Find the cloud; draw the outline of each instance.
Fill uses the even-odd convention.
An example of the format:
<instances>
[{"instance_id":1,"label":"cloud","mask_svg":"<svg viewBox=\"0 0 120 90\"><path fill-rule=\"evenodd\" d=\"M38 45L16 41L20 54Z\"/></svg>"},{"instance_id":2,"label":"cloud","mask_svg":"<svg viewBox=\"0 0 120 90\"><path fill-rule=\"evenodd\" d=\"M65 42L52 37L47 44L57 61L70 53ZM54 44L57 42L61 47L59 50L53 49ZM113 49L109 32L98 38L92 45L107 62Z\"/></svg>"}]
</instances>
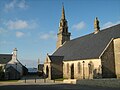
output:
<instances>
[{"instance_id":1,"label":"cloud","mask_svg":"<svg viewBox=\"0 0 120 90\"><path fill-rule=\"evenodd\" d=\"M15 6L16 0L12 0L12 1L6 4L5 5L5 11L8 11L14 8Z\"/></svg>"},{"instance_id":2,"label":"cloud","mask_svg":"<svg viewBox=\"0 0 120 90\"><path fill-rule=\"evenodd\" d=\"M0 34L2 34L6 32L7 32L4 28L0 27Z\"/></svg>"},{"instance_id":3,"label":"cloud","mask_svg":"<svg viewBox=\"0 0 120 90\"><path fill-rule=\"evenodd\" d=\"M15 30L20 29L24 29L28 27L28 23L27 22L23 20L20 20L14 21L11 20L7 22L7 25L8 29L17 29Z\"/></svg>"},{"instance_id":4,"label":"cloud","mask_svg":"<svg viewBox=\"0 0 120 90\"><path fill-rule=\"evenodd\" d=\"M51 39L56 39L56 35L53 31L49 31L51 32L40 35L40 39L46 40Z\"/></svg>"},{"instance_id":5,"label":"cloud","mask_svg":"<svg viewBox=\"0 0 120 90\"><path fill-rule=\"evenodd\" d=\"M28 25L29 25L28 29L34 29L38 27L39 26L37 21L33 20L31 21L29 21Z\"/></svg>"},{"instance_id":6,"label":"cloud","mask_svg":"<svg viewBox=\"0 0 120 90\"><path fill-rule=\"evenodd\" d=\"M18 3L18 7L22 9L26 9L28 6L25 0L20 0L22 1Z\"/></svg>"},{"instance_id":7,"label":"cloud","mask_svg":"<svg viewBox=\"0 0 120 90\"><path fill-rule=\"evenodd\" d=\"M0 45L11 45L15 43L13 42L7 41L3 40L5 41L0 41Z\"/></svg>"},{"instance_id":8,"label":"cloud","mask_svg":"<svg viewBox=\"0 0 120 90\"><path fill-rule=\"evenodd\" d=\"M6 41L0 41L0 45L6 44L8 42Z\"/></svg>"},{"instance_id":9,"label":"cloud","mask_svg":"<svg viewBox=\"0 0 120 90\"><path fill-rule=\"evenodd\" d=\"M24 36L24 33L22 32L16 32L16 37L20 38L20 37Z\"/></svg>"},{"instance_id":10,"label":"cloud","mask_svg":"<svg viewBox=\"0 0 120 90\"><path fill-rule=\"evenodd\" d=\"M7 11L7 12L12 10L16 8L25 9L28 7L27 2L26 4L26 0L11 0L10 2L5 4L4 10Z\"/></svg>"},{"instance_id":11,"label":"cloud","mask_svg":"<svg viewBox=\"0 0 120 90\"><path fill-rule=\"evenodd\" d=\"M84 21L81 21L81 22L72 26L72 29L80 30L86 27L86 25Z\"/></svg>"},{"instance_id":12,"label":"cloud","mask_svg":"<svg viewBox=\"0 0 120 90\"><path fill-rule=\"evenodd\" d=\"M34 21L30 21L20 20L10 20L5 23L5 24L8 29L13 30L19 30L23 29L21 30L26 29L34 29L38 27L38 23L37 25L36 21L32 20Z\"/></svg>"},{"instance_id":13,"label":"cloud","mask_svg":"<svg viewBox=\"0 0 120 90\"><path fill-rule=\"evenodd\" d=\"M102 27L102 29L108 28L115 25L120 24L120 21L114 22L115 23L108 21L110 22L105 23Z\"/></svg>"},{"instance_id":14,"label":"cloud","mask_svg":"<svg viewBox=\"0 0 120 90\"><path fill-rule=\"evenodd\" d=\"M43 34L43 35L39 37L42 39L47 39L51 36L48 34Z\"/></svg>"}]
</instances>

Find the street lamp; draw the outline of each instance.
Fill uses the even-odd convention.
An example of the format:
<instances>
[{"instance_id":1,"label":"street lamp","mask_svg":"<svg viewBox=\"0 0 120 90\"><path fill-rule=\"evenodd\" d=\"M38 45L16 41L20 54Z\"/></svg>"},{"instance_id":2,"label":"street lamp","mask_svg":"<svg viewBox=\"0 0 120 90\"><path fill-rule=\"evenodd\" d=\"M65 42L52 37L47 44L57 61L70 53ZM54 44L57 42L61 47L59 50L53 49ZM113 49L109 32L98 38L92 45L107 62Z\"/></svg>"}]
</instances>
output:
<instances>
[{"instance_id":1,"label":"street lamp","mask_svg":"<svg viewBox=\"0 0 120 90\"><path fill-rule=\"evenodd\" d=\"M83 79L85 79L85 77L84 66L85 61L81 62L83 63Z\"/></svg>"}]
</instances>

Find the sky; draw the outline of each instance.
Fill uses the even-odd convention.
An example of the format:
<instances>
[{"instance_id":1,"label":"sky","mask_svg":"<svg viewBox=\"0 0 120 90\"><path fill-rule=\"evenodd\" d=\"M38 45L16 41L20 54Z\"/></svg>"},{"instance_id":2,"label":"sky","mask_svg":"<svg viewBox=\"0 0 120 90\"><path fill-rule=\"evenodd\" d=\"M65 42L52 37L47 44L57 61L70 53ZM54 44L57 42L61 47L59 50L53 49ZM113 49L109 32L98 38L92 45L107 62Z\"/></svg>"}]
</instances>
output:
<instances>
[{"instance_id":1,"label":"sky","mask_svg":"<svg viewBox=\"0 0 120 90\"><path fill-rule=\"evenodd\" d=\"M94 21L95 17L98 17L100 24L100 26L101 30L117 24L120 24L120 0L0 0L0 54L11 54L14 48L18 48L18 59L22 64L27 66L28 67L37 67L38 58L40 59L40 63L44 63L47 53L51 55L56 49L57 33L59 28L59 24L61 16L62 8L62 3L64 3L65 13L66 19L68 22L68 29L70 33L71 31L71 39L73 39L90 33L94 32Z\"/></svg>"}]
</instances>

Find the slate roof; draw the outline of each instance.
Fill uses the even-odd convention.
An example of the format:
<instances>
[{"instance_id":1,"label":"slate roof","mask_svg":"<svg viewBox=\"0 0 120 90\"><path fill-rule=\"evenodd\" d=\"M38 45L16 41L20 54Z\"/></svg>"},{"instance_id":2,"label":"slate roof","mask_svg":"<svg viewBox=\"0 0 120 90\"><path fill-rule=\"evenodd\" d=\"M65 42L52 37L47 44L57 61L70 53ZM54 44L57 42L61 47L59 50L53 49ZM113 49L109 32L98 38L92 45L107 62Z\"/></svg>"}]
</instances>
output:
<instances>
[{"instance_id":1,"label":"slate roof","mask_svg":"<svg viewBox=\"0 0 120 90\"><path fill-rule=\"evenodd\" d=\"M0 54L0 64L7 64L12 58L12 54Z\"/></svg>"},{"instance_id":2,"label":"slate roof","mask_svg":"<svg viewBox=\"0 0 120 90\"><path fill-rule=\"evenodd\" d=\"M55 56L51 55L53 56L48 56L52 62L57 63L62 62L64 57L65 56Z\"/></svg>"},{"instance_id":3,"label":"slate roof","mask_svg":"<svg viewBox=\"0 0 120 90\"><path fill-rule=\"evenodd\" d=\"M15 68L11 66L6 69L8 71L12 71L13 72L14 71L18 73L19 74L21 73L15 69Z\"/></svg>"},{"instance_id":4,"label":"slate roof","mask_svg":"<svg viewBox=\"0 0 120 90\"><path fill-rule=\"evenodd\" d=\"M88 59L99 58L99 57L105 48L112 38L120 38L120 24L113 26L109 28L105 28L107 29L102 30L96 34L92 33L78 38L71 40L67 42L61 47L56 50L52 55L53 56L64 56L63 60L79 60Z\"/></svg>"}]
</instances>

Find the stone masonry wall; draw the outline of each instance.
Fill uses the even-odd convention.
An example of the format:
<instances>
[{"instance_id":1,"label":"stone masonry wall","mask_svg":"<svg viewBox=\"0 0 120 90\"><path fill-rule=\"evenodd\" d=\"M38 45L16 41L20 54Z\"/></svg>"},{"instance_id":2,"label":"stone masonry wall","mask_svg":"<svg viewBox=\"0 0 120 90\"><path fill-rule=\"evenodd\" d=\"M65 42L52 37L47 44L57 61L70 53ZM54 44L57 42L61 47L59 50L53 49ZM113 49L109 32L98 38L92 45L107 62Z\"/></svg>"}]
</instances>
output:
<instances>
[{"instance_id":1,"label":"stone masonry wall","mask_svg":"<svg viewBox=\"0 0 120 90\"><path fill-rule=\"evenodd\" d=\"M115 70L117 78L120 78L120 38L116 39L114 39L114 48L115 60Z\"/></svg>"},{"instance_id":2,"label":"stone masonry wall","mask_svg":"<svg viewBox=\"0 0 120 90\"><path fill-rule=\"evenodd\" d=\"M51 78L53 79L62 78L63 76L63 66L62 62L60 63L52 63L52 67Z\"/></svg>"},{"instance_id":3,"label":"stone masonry wall","mask_svg":"<svg viewBox=\"0 0 120 90\"><path fill-rule=\"evenodd\" d=\"M87 60L83 60L69 61L64 61L63 64L64 62L63 67L63 78L65 78L70 79L71 77L71 65L74 64L74 78L77 79L83 79L84 76L85 78L85 79L100 78L101 78L101 60L99 59L87 59ZM88 65L90 61L92 61L94 66L93 73L91 77L90 77L89 73L89 69ZM80 62L80 73L78 73L78 62ZM67 70L67 64L69 64L69 73ZM83 66L83 61L84 61L84 65ZM84 71L83 70L84 67ZM84 72L84 74L82 73ZM98 74L99 72L99 76Z\"/></svg>"},{"instance_id":4,"label":"stone masonry wall","mask_svg":"<svg viewBox=\"0 0 120 90\"><path fill-rule=\"evenodd\" d=\"M114 52L114 48L113 41L112 41L104 52L101 58L102 64L102 77L105 78L114 78L115 76L115 65Z\"/></svg>"}]
</instances>

